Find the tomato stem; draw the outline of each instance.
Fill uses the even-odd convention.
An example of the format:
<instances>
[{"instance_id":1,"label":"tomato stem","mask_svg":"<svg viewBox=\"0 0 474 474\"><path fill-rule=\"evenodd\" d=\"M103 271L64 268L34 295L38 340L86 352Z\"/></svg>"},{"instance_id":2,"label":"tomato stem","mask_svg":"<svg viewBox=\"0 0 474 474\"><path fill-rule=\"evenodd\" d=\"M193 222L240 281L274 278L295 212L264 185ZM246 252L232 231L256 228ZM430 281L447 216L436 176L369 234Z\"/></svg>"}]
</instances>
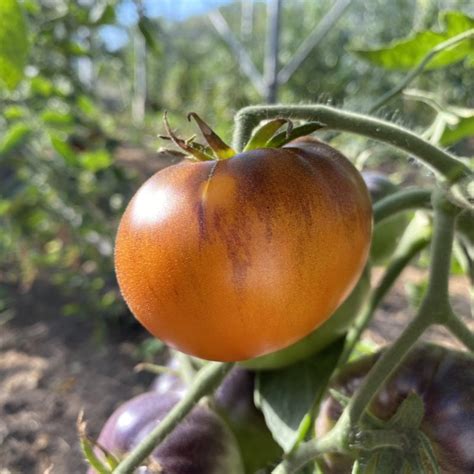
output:
<instances>
[{"instance_id":1,"label":"tomato stem","mask_svg":"<svg viewBox=\"0 0 474 474\"><path fill-rule=\"evenodd\" d=\"M448 319L445 323L445 327L465 345L470 351L474 352L474 335L472 331L464 324L460 317L453 313L451 313Z\"/></svg>"},{"instance_id":2,"label":"tomato stem","mask_svg":"<svg viewBox=\"0 0 474 474\"><path fill-rule=\"evenodd\" d=\"M359 134L389 144L416 156L432 169L437 172L451 184L455 183L466 177L472 177L473 173L469 167L449 153L423 139L412 132L395 124L376 118L323 105L301 105L293 106L273 105L249 106L240 110L235 117L235 123L233 144L235 150L242 150L249 139L253 130L261 121L277 117L286 117L290 119L308 120L320 122L326 128Z\"/></svg>"},{"instance_id":3,"label":"tomato stem","mask_svg":"<svg viewBox=\"0 0 474 474\"><path fill-rule=\"evenodd\" d=\"M374 217L374 221L376 224L385 219L399 212L411 209L425 208L430 209L431 207L431 191L429 190L415 188L413 189L404 190L391 194L375 203L373 207Z\"/></svg>"},{"instance_id":4,"label":"tomato stem","mask_svg":"<svg viewBox=\"0 0 474 474\"><path fill-rule=\"evenodd\" d=\"M201 398L211 392L222 380L232 367L233 363L226 363L210 362L198 372L192 384L188 389L186 394L173 408L154 430L149 433L120 463L114 471L114 474L132 474L135 470L153 451L192 409Z\"/></svg>"}]
</instances>

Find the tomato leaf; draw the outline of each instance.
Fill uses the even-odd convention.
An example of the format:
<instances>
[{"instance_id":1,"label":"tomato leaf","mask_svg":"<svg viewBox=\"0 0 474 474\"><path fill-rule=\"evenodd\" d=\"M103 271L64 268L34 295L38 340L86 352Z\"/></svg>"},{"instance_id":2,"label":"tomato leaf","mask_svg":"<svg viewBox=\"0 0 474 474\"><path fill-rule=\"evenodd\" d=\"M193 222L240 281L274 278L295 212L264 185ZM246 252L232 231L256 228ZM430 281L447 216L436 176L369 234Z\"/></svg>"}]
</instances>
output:
<instances>
[{"instance_id":1,"label":"tomato leaf","mask_svg":"<svg viewBox=\"0 0 474 474\"><path fill-rule=\"evenodd\" d=\"M82 153L80 157L80 163L82 167L90 171L95 172L99 171L106 168L110 166L112 162L112 159L109 153L105 150L96 150L98 151L93 151Z\"/></svg>"},{"instance_id":2,"label":"tomato leaf","mask_svg":"<svg viewBox=\"0 0 474 474\"><path fill-rule=\"evenodd\" d=\"M403 39L396 40L389 44L373 49L353 49L352 51L360 57L386 69L409 70L418 65L429 51L439 44L474 27L474 19L459 11L447 11L440 14L440 23L444 25L444 31L438 32L431 30L424 30ZM454 47L440 53L426 66L425 70L441 68L460 61L466 58L468 62L473 60L474 56L473 39L463 41Z\"/></svg>"},{"instance_id":3,"label":"tomato leaf","mask_svg":"<svg viewBox=\"0 0 474 474\"><path fill-rule=\"evenodd\" d=\"M73 117L70 113L66 113L53 110L46 110L42 112L40 117L43 122L48 125L59 126L71 125L74 121Z\"/></svg>"},{"instance_id":4,"label":"tomato leaf","mask_svg":"<svg viewBox=\"0 0 474 474\"><path fill-rule=\"evenodd\" d=\"M410 393L403 401L397 410L397 411L390 420L387 426L399 428L399 429L403 430L419 428L424 416L424 405L423 401L419 395L415 393Z\"/></svg>"},{"instance_id":5,"label":"tomato leaf","mask_svg":"<svg viewBox=\"0 0 474 474\"><path fill-rule=\"evenodd\" d=\"M465 117L459 118L458 122L453 126L447 125L444 129L443 133L440 139L440 144L443 146L448 146L453 144L465 138L474 136L474 110L473 115L469 117Z\"/></svg>"},{"instance_id":6,"label":"tomato leaf","mask_svg":"<svg viewBox=\"0 0 474 474\"><path fill-rule=\"evenodd\" d=\"M63 140L55 135L50 135L50 140L52 145L54 149L65 161L69 165L73 166L77 166L78 162L78 159L75 153L68 143Z\"/></svg>"},{"instance_id":7,"label":"tomato leaf","mask_svg":"<svg viewBox=\"0 0 474 474\"><path fill-rule=\"evenodd\" d=\"M5 135L0 141L0 155L6 154L22 144L23 144L26 138L32 131L30 125L23 123L17 123L9 128Z\"/></svg>"},{"instance_id":8,"label":"tomato leaf","mask_svg":"<svg viewBox=\"0 0 474 474\"><path fill-rule=\"evenodd\" d=\"M87 436L87 425L83 418L83 412L81 411L78 416L76 423L76 427L79 435L81 449L89 465L93 467L98 474L108 474L112 471L99 459L94 450L94 448L99 446L91 439ZM112 467L118 465L111 455L107 457L106 455L108 464Z\"/></svg>"},{"instance_id":9,"label":"tomato leaf","mask_svg":"<svg viewBox=\"0 0 474 474\"><path fill-rule=\"evenodd\" d=\"M0 79L9 90L14 90L23 77L23 71L27 61L29 48L28 39L28 33L24 16L19 4L17 0L2 0L0 3Z\"/></svg>"},{"instance_id":10,"label":"tomato leaf","mask_svg":"<svg viewBox=\"0 0 474 474\"><path fill-rule=\"evenodd\" d=\"M310 425L307 420L308 414L312 414L314 407L318 405L325 391L330 377L336 366L344 345L344 338L338 340L325 350L305 360L278 371L263 371L256 374L255 403L262 410L268 427L277 443L288 453L294 448L295 444L304 438Z\"/></svg>"}]
</instances>

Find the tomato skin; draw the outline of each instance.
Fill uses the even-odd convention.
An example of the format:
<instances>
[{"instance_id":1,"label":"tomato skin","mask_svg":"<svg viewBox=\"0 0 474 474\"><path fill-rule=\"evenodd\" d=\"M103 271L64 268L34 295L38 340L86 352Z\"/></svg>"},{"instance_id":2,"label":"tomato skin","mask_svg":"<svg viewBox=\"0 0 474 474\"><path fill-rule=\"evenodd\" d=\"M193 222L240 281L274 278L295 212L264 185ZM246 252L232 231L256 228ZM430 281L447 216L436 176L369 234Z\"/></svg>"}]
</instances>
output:
<instances>
[{"instance_id":1,"label":"tomato skin","mask_svg":"<svg viewBox=\"0 0 474 474\"><path fill-rule=\"evenodd\" d=\"M245 367L254 370L273 370L288 366L304 359L324 349L337 339L345 334L362 306L370 290L370 271L366 269L355 287L347 298L329 319L307 336L301 340L290 346L281 350L241 363Z\"/></svg>"},{"instance_id":2,"label":"tomato skin","mask_svg":"<svg viewBox=\"0 0 474 474\"><path fill-rule=\"evenodd\" d=\"M384 264L392 255L395 250L399 240L405 230L409 220L407 213L398 213L395 215L387 218L375 225L373 232L370 254L370 259L373 264ZM400 188L382 174L374 172L364 171L362 175L371 195L372 202L375 203L384 198L400 190Z\"/></svg>"},{"instance_id":3,"label":"tomato skin","mask_svg":"<svg viewBox=\"0 0 474 474\"><path fill-rule=\"evenodd\" d=\"M364 267L369 251L372 221L370 198L361 176L348 160L330 146L306 137L282 148L252 150L222 161L186 162L164 169L153 176L141 187L130 203L121 221L116 239L115 258L116 271L122 294L135 316L152 334L178 350L206 359L237 362L281 349L304 337L328 318L355 285Z\"/></svg>"},{"instance_id":4,"label":"tomato skin","mask_svg":"<svg viewBox=\"0 0 474 474\"><path fill-rule=\"evenodd\" d=\"M420 428L430 440L442 472L453 474L466 474L474 471L474 358L469 354L450 350L444 347L426 344L415 347L402 365L382 388L370 406L371 413L384 420L388 420L396 411L400 404L412 391L423 399L425 407L425 414ZM345 368L333 383L332 387L350 397L381 354L377 353L358 360ZM316 432L318 437L329 431L342 412L340 405L331 397L323 402L316 424ZM351 471L352 460L341 455L332 455L325 458L325 473L337 474Z\"/></svg>"},{"instance_id":5,"label":"tomato skin","mask_svg":"<svg viewBox=\"0 0 474 474\"><path fill-rule=\"evenodd\" d=\"M231 474L243 474L244 472L239 451L234 437L221 419L207 407L198 405L185 418L184 422L178 425L156 449L151 455L167 474L220 474L224 472ZM146 392L127 401L116 410L107 421L98 437L98 443L109 452L119 458L125 455L139 443L164 417L181 398L175 393L162 394L154 392ZM146 469L139 471L144 474L151 473L151 470ZM87 474L93 474L95 470L91 468Z\"/></svg>"}]
</instances>

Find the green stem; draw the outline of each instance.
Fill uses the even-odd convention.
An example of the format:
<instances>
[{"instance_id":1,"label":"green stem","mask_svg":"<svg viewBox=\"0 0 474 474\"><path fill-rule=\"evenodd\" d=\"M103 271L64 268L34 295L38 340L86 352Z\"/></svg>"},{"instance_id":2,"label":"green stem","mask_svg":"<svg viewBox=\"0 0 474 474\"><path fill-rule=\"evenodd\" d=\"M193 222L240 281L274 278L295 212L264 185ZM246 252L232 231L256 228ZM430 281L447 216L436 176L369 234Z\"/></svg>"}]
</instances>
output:
<instances>
[{"instance_id":1,"label":"green stem","mask_svg":"<svg viewBox=\"0 0 474 474\"><path fill-rule=\"evenodd\" d=\"M290 119L309 120L322 123L326 128L345 131L362 135L394 146L416 156L426 164L446 178L450 183L454 183L463 178L472 175L471 169L451 154L426 141L415 134L397 125L376 118L321 105L284 106L280 105L264 105L247 107L240 110L235 117L235 124L233 144L236 149L241 150L248 141L254 128L258 125L260 121L277 117L284 117Z\"/></svg>"},{"instance_id":2,"label":"green stem","mask_svg":"<svg viewBox=\"0 0 474 474\"><path fill-rule=\"evenodd\" d=\"M422 189L410 189L408 190L403 190L392 194L375 203L373 211L374 215L374 222L377 223L390 216L399 212L411 209L424 208L431 208L431 191Z\"/></svg>"},{"instance_id":3,"label":"green stem","mask_svg":"<svg viewBox=\"0 0 474 474\"><path fill-rule=\"evenodd\" d=\"M302 443L297 450L294 455L283 460L272 472L272 474L291 474L296 473L306 464L328 452L336 452L340 443L339 434L332 430L332 431L320 439L309 442Z\"/></svg>"},{"instance_id":4,"label":"green stem","mask_svg":"<svg viewBox=\"0 0 474 474\"><path fill-rule=\"evenodd\" d=\"M445 324L446 328L464 344L470 351L474 352L474 334L463 322L455 313L451 313L449 318Z\"/></svg>"},{"instance_id":5,"label":"green stem","mask_svg":"<svg viewBox=\"0 0 474 474\"><path fill-rule=\"evenodd\" d=\"M351 400L346 410L349 415L350 423L353 427L360 419L364 411L383 383L403 361L410 349L428 327L437 323L443 324L445 320L451 312L448 291L452 248L457 210L444 200L444 196L435 191L433 202L435 208L434 227L434 233L431 252L431 262L428 289L417 315L406 328L401 335L384 353L371 370L364 381Z\"/></svg>"},{"instance_id":6,"label":"green stem","mask_svg":"<svg viewBox=\"0 0 474 474\"><path fill-rule=\"evenodd\" d=\"M114 474L132 474L135 469L150 455L157 446L179 423L191 410L201 398L212 391L222 380L231 368L233 364L227 363L210 362L202 369L197 374L193 383L189 388L186 394L173 408L154 430L147 435L121 462L114 471Z\"/></svg>"},{"instance_id":7,"label":"green stem","mask_svg":"<svg viewBox=\"0 0 474 474\"><path fill-rule=\"evenodd\" d=\"M371 321L377 307L389 291L401 273L414 257L429 244L430 240L429 236L423 236L412 241L403 254L397 255L387 268L379 284L373 291L365 309L356 320L347 335L345 348L338 365L342 367L346 363L360 338L363 332Z\"/></svg>"},{"instance_id":8,"label":"green stem","mask_svg":"<svg viewBox=\"0 0 474 474\"><path fill-rule=\"evenodd\" d=\"M459 43L474 36L474 29L470 29L447 40L435 46L426 54L418 65L408 73L400 83L377 100L369 109L369 113L373 112L389 101L411 83L418 75L422 73L424 69L428 64L436 55L449 48L454 46Z\"/></svg>"}]
</instances>

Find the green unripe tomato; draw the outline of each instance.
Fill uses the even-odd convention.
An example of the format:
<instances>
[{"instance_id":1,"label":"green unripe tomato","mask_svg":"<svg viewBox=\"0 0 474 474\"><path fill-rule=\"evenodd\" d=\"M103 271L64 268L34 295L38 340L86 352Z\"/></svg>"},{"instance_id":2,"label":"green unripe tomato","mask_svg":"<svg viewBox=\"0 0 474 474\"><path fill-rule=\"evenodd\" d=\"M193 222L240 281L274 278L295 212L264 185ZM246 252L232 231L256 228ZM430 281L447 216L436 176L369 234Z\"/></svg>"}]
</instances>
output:
<instances>
[{"instance_id":1,"label":"green unripe tomato","mask_svg":"<svg viewBox=\"0 0 474 474\"><path fill-rule=\"evenodd\" d=\"M360 279L350 294L342 304L328 320L307 336L291 346L264 356L258 357L241 363L244 367L256 370L268 370L281 368L290 365L306 358L324 349L341 336L347 331L364 302L370 290L370 271L366 267Z\"/></svg>"},{"instance_id":2,"label":"green unripe tomato","mask_svg":"<svg viewBox=\"0 0 474 474\"><path fill-rule=\"evenodd\" d=\"M407 213L399 213L385 219L374 227L370 255L371 262L376 265L384 264L392 255L396 248L400 238L408 224L409 219ZM383 175L375 172L363 172L362 175L371 195L372 201L374 203L400 190L400 188Z\"/></svg>"}]
</instances>

